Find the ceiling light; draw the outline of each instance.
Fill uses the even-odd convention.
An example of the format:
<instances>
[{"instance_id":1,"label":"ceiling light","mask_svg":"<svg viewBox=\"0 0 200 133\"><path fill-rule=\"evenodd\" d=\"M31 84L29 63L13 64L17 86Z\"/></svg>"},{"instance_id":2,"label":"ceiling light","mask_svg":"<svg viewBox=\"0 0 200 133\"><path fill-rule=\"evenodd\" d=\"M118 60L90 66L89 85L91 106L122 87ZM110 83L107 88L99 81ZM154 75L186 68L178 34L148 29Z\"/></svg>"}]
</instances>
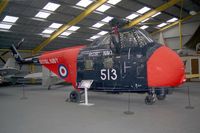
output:
<instances>
[{"instance_id":1,"label":"ceiling light","mask_svg":"<svg viewBox=\"0 0 200 133\"><path fill-rule=\"evenodd\" d=\"M81 27L76 26L72 26L67 30L74 31L75 31L79 29Z\"/></svg>"},{"instance_id":2,"label":"ceiling light","mask_svg":"<svg viewBox=\"0 0 200 133\"><path fill-rule=\"evenodd\" d=\"M159 15L160 14L162 13L160 12L159 12L155 14L150 17L155 17Z\"/></svg>"},{"instance_id":3,"label":"ceiling light","mask_svg":"<svg viewBox=\"0 0 200 133\"><path fill-rule=\"evenodd\" d=\"M142 21L140 22L144 22L143 23L149 20L151 18L148 18Z\"/></svg>"},{"instance_id":4,"label":"ceiling light","mask_svg":"<svg viewBox=\"0 0 200 133\"><path fill-rule=\"evenodd\" d=\"M105 24L103 23L97 23L95 24L91 27L99 28L103 26Z\"/></svg>"},{"instance_id":5,"label":"ceiling light","mask_svg":"<svg viewBox=\"0 0 200 133\"><path fill-rule=\"evenodd\" d=\"M108 33L107 31L102 31L97 34L99 35L104 35Z\"/></svg>"},{"instance_id":6,"label":"ceiling light","mask_svg":"<svg viewBox=\"0 0 200 133\"><path fill-rule=\"evenodd\" d=\"M168 24L166 23L162 23L156 26L158 27L162 27Z\"/></svg>"},{"instance_id":7,"label":"ceiling light","mask_svg":"<svg viewBox=\"0 0 200 133\"><path fill-rule=\"evenodd\" d=\"M57 23L53 23L48 27L53 28L55 28L56 29L62 26L64 24Z\"/></svg>"},{"instance_id":8,"label":"ceiling light","mask_svg":"<svg viewBox=\"0 0 200 133\"><path fill-rule=\"evenodd\" d=\"M15 23L18 19L20 17L8 16L4 16L6 17L3 19L4 22L8 22Z\"/></svg>"},{"instance_id":9,"label":"ceiling light","mask_svg":"<svg viewBox=\"0 0 200 133\"><path fill-rule=\"evenodd\" d=\"M82 7L86 7L92 3L94 1L88 0L83 0L79 1L76 5Z\"/></svg>"},{"instance_id":10,"label":"ceiling light","mask_svg":"<svg viewBox=\"0 0 200 133\"><path fill-rule=\"evenodd\" d=\"M174 22L178 20L177 18L173 18L167 21L169 23Z\"/></svg>"},{"instance_id":11,"label":"ceiling light","mask_svg":"<svg viewBox=\"0 0 200 133\"><path fill-rule=\"evenodd\" d=\"M148 7L144 7L137 11L138 13L143 14L152 9Z\"/></svg>"},{"instance_id":12,"label":"ceiling light","mask_svg":"<svg viewBox=\"0 0 200 133\"><path fill-rule=\"evenodd\" d=\"M197 12L192 10L192 11L189 12L189 14L193 16L197 14Z\"/></svg>"},{"instance_id":13,"label":"ceiling light","mask_svg":"<svg viewBox=\"0 0 200 133\"><path fill-rule=\"evenodd\" d=\"M85 39L88 41L94 41L91 39Z\"/></svg>"},{"instance_id":14,"label":"ceiling light","mask_svg":"<svg viewBox=\"0 0 200 133\"><path fill-rule=\"evenodd\" d=\"M47 38L51 36L48 34L38 34L41 35L43 37Z\"/></svg>"},{"instance_id":15,"label":"ceiling light","mask_svg":"<svg viewBox=\"0 0 200 133\"><path fill-rule=\"evenodd\" d=\"M35 16L35 17L42 18L46 18L51 14L49 13L48 13L40 11L41 12L38 12Z\"/></svg>"},{"instance_id":16,"label":"ceiling light","mask_svg":"<svg viewBox=\"0 0 200 133\"><path fill-rule=\"evenodd\" d=\"M63 36L68 36L73 33L71 32L66 31L61 34Z\"/></svg>"},{"instance_id":17,"label":"ceiling light","mask_svg":"<svg viewBox=\"0 0 200 133\"><path fill-rule=\"evenodd\" d=\"M56 30L54 29L45 29L42 33L46 34L50 34L54 32Z\"/></svg>"},{"instance_id":18,"label":"ceiling light","mask_svg":"<svg viewBox=\"0 0 200 133\"><path fill-rule=\"evenodd\" d=\"M12 25L4 24L0 24L0 29L9 29L13 26Z\"/></svg>"},{"instance_id":19,"label":"ceiling light","mask_svg":"<svg viewBox=\"0 0 200 133\"><path fill-rule=\"evenodd\" d=\"M45 22L48 21L42 18L40 18L32 17L31 19L39 21Z\"/></svg>"},{"instance_id":20,"label":"ceiling light","mask_svg":"<svg viewBox=\"0 0 200 133\"><path fill-rule=\"evenodd\" d=\"M107 17L101 20L102 21L108 23L111 19L112 21L113 17L107 16Z\"/></svg>"},{"instance_id":21,"label":"ceiling light","mask_svg":"<svg viewBox=\"0 0 200 133\"><path fill-rule=\"evenodd\" d=\"M140 29L144 29L143 30L149 27L149 26L144 25L140 27Z\"/></svg>"},{"instance_id":22,"label":"ceiling light","mask_svg":"<svg viewBox=\"0 0 200 133\"><path fill-rule=\"evenodd\" d=\"M92 39L94 39L92 40L99 38L101 36L95 35L89 38Z\"/></svg>"},{"instance_id":23,"label":"ceiling light","mask_svg":"<svg viewBox=\"0 0 200 133\"><path fill-rule=\"evenodd\" d=\"M104 12L110 8L112 7L108 5L103 4L105 5L103 5L96 9L97 11Z\"/></svg>"},{"instance_id":24,"label":"ceiling light","mask_svg":"<svg viewBox=\"0 0 200 133\"><path fill-rule=\"evenodd\" d=\"M134 13L130 15L126 17L126 18L131 20L139 16L140 15L138 15Z\"/></svg>"},{"instance_id":25,"label":"ceiling light","mask_svg":"<svg viewBox=\"0 0 200 133\"><path fill-rule=\"evenodd\" d=\"M55 11L59 6L60 8L60 4L52 3L53 2L48 2L43 9L51 11Z\"/></svg>"},{"instance_id":26,"label":"ceiling light","mask_svg":"<svg viewBox=\"0 0 200 133\"><path fill-rule=\"evenodd\" d=\"M114 5L115 5L121 1L122 0L108 0L107 3Z\"/></svg>"}]
</instances>

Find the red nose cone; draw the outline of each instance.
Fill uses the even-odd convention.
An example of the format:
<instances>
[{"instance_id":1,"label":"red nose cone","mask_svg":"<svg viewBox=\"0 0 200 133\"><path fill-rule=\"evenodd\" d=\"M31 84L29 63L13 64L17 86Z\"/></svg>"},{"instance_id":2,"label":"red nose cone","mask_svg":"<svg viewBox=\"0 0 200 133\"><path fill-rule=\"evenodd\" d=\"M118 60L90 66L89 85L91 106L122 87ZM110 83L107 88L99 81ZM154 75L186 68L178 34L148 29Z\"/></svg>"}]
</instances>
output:
<instances>
[{"instance_id":1,"label":"red nose cone","mask_svg":"<svg viewBox=\"0 0 200 133\"><path fill-rule=\"evenodd\" d=\"M166 46L162 46L156 50L155 51L149 59L147 63L147 70L148 86L151 87L172 87L177 86L184 82L185 78L184 71L184 65L180 57L173 51L167 47Z\"/></svg>"}]
</instances>

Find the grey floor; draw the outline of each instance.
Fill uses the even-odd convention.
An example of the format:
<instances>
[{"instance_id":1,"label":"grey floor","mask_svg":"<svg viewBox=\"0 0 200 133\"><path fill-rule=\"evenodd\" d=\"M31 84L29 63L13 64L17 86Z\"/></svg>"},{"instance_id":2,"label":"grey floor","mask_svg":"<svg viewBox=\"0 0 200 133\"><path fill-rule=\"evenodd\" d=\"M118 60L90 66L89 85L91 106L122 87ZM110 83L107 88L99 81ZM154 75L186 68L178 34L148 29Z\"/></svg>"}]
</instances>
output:
<instances>
[{"instance_id":1,"label":"grey floor","mask_svg":"<svg viewBox=\"0 0 200 133\"><path fill-rule=\"evenodd\" d=\"M169 95L165 101L158 101L153 105L149 106L144 104L145 95L131 94L131 110L135 115L125 115L124 113L127 109L128 94L124 94L116 95L101 93L89 92L89 102L96 104L90 107L81 106L74 103L65 102L65 100L70 91L71 87L61 86L57 86L49 91L39 86L25 86L25 96L29 99L21 100L22 96L22 86L4 87L0 87L0 133L200 133L200 83L195 82L193 83L187 83L176 90L173 95ZM191 96L191 104L195 107L192 111L184 108L188 105L186 92L187 92L186 86L190 86Z\"/></svg>"}]
</instances>

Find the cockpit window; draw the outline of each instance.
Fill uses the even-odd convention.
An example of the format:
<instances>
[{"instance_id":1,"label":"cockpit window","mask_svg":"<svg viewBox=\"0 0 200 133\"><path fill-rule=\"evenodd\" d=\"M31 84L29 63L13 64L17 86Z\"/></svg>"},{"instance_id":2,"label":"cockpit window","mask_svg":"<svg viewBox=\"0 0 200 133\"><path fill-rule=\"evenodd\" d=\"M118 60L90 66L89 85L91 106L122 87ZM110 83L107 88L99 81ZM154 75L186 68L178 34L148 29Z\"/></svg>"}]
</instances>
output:
<instances>
[{"instance_id":1,"label":"cockpit window","mask_svg":"<svg viewBox=\"0 0 200 133\"><path fill-rule=\"evenodd\" d=\"M128 30L124 32L123 31L120 35L121 45L122 49L124 47L138 47L136 46L142 47L150 43L154 42L152 38L150 37L148 33L147 33L143 30L138 29L134 28L132 30Z\"/></svg>"},{"instance_id":2,"label":"cockpit window","mask_svg":"<svg viewBox=\"0 0 200 133\"><path fill-rule=\"evenodd\" d=\"M90 45L91 48L98 48L96 47L101 48L107 48L105 49L109 48L111 40L110 37L109 33L108 35L103 36L93 41Z\"/></svg>"},{"instance_id":3,"label":"cockpit window","mask_svg":"<svg viewBox=\"0 0 200 133\"><path fill-rule=\"evenodd\" d=\"M137 40L139 45L142 46L144 46L148 44L153 42L153 38L152 40L151 37L147 34L149 33L147 33L143 30L135 29L137 30L133 31Z\"/></svg>"},{"instance_id":4,"label":"cockpit window","mask_svg":"<svg viewBox=\"0 0 200 133\"><path fill-rule=\"evenodd\" d=\"M137 41L135 35L134 36L133 32L127 31L129 32L124 32L120 34L121 45L122 49L124 47L136 47L137 45Z\"/></svg>"},{"instance_id":5,"label":"cockpit window","mask_svg":"<svg viewBox=\"0 0 200 133\"><path fill-rule=\"evenodd\" d=\"M121 48L130 47L143 47L149 44L150 43L154 42L154 41L146 31L140 29L134 28L130 28L132 29L128 29L120 31L119 36L120 34L120 42L117 42L117 35L113 34L108 34L97 39L93 41L90 45L91 48L97 48L108 49L110 48L114 50L115 48L116 50L116 52L120 53L119 52ZM111 40L112 38L112 42Z\"/></svg>"}]
</instances>

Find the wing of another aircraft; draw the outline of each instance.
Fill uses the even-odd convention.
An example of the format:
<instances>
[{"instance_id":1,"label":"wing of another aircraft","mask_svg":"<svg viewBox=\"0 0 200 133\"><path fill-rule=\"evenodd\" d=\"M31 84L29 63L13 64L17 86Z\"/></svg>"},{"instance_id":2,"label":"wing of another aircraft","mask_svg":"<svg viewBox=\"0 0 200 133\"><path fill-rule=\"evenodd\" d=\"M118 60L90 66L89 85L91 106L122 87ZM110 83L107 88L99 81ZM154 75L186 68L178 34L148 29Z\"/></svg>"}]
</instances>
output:
<instances>
[{"instance_id":1,"label":"wing of another aircraft","mask_svg":"<svg viewBox=\"0 0 200 133\"><path fill-rule=\"evenodd\" d=\"M20 72L19 71L19 70L15 68L0 68L0 74L1 76L10 75L14 75Z\"/></svg>"},{"instance_id":2,"label":"wing of another aircraft","mask_svg":"<svg viewBox=\"0 0 200 133\"><path fill-rule=\"evenodd\" d=\"M3 76L14 75L20 72L19 68L17 67L20 67L16 65L16 62L14 58L9 58L6 62L6 64L1 68L0 69L0 75Z\"/></svg>"},{"instance_id":3,"label":"wing of another aircraft","mask_svg":"<svg viewBox=\"0 0 200 133\"><path fill-rule=\"evenodd\" d=\"M25 76L23 77L26 79L31 79L29 78L38 79L42 79L42 72L37 72L39 73L34 73L28 74Z\"/></svg>"},{"instance_id":4,"label":"wing of another aircraft","mask_svg":"<svg viewBox=\"0 0 200 133\"><path fill-rule=\"evenodd\" d=\"M38 79L42 79L43 77L43 73L41 72L37 72L39 73L34 73L28 74L25 76L23 77L25 78L29 79L28 78ZM57 77L57 75L56 74L52 74L51 77Z\"/></svg>"},{"instance_id":5,"label":"wing of another aircraft","mask_svg":"<svg viewBox=\"0 0 200 133\"><path fill-rule=\"evenodd\" d=\"M64 80L60 79L57 75L51 72L52 73L46 74L49 72L45 73L44 74L44 70L43 72L33 73L29 74L24 77L26 79L41 79L42 81L42 85L43 87L47 87L49 90L51 86L54 85L64 82Z\"/></svg>"}]
</instances>

